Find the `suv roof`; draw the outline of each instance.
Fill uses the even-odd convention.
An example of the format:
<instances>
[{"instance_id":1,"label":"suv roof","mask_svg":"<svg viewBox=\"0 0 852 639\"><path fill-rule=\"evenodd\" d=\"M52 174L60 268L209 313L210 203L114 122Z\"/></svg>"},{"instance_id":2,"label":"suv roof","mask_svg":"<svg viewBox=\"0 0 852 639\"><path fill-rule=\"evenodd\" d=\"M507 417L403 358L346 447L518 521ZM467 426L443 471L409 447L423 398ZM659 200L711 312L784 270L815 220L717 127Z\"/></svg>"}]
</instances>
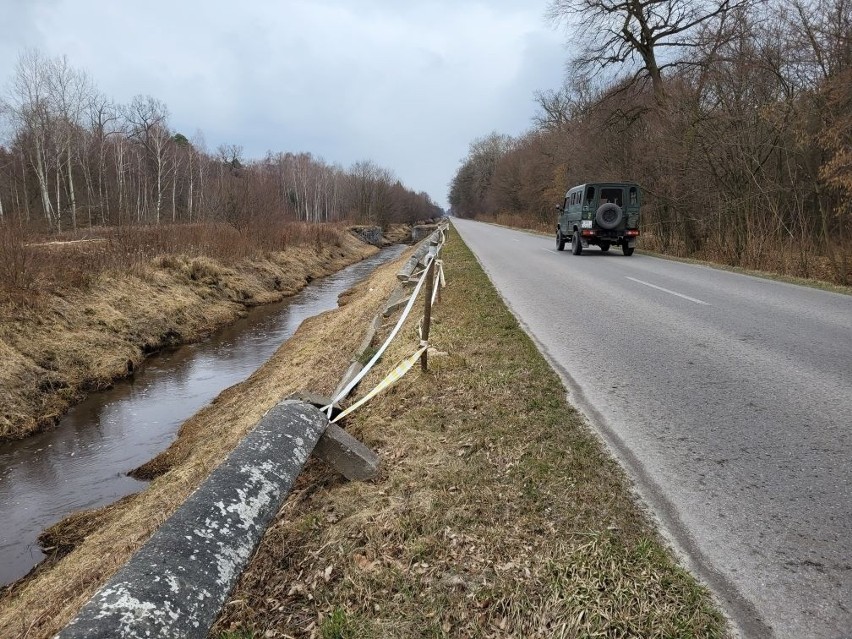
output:
<instances>
[{"instance_id":1,"label":"suv roof","mask_svg":"<svg viewBox=\"0 0 852 639\"><path fill-rule=\"evenodd\" d=\"M571 187L566 193L569 193L576 190L580 190L584 189L588 186L603 187L634 187L639 188L639 184L632 182L589 182Z\"/></svg>"}]
</instances>

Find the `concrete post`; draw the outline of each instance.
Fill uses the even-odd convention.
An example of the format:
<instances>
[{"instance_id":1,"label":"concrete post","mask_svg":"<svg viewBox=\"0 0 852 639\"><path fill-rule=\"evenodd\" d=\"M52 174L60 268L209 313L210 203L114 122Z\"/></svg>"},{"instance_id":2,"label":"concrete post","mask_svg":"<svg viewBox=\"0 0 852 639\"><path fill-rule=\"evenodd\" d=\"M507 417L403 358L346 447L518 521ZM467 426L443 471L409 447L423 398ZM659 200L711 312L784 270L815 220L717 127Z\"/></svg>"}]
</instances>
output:
<instances>
[{"instance_id":1,"label":"concrete post","mask_svg":"<svg viewBox=\"0 0 852 639\"><path fill-rule=\"evenodd\" d=\"M285 400L269 411L233 452L156 532L140 551L101 588L66 628L58 634L59 639L128 638L204 638L271 520L275 516L298 474L328 424L326 417L315 407L298 401Z\"/></svg>"}]
</instances>

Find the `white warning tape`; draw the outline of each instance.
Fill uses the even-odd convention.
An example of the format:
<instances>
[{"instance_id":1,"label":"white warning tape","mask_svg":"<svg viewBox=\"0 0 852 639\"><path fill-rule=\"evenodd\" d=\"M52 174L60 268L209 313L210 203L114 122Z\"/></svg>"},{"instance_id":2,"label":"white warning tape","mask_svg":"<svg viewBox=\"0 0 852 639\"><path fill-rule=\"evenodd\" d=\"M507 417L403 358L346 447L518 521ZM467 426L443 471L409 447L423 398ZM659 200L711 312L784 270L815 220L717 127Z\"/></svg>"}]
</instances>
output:
<instances>
[{"instance_id":1,"label":"white warning tape","mask_svg":"<svg viewBox=\"0 0 852 639\"><path fill-rule=\"evenodd\" d=\"M431 254L426 256L426 264L427 268L421 276L404 309L397 323L383 344L361 371L333 398L328 406L321 409L330 416L332 409L332 405L336 403L341 399L346 397L349 393L372 368L396 336L406 319L410 313L419 292L425 280L425 276L431 263L434 258Z\"/></svg>"},{"instance_id":2,"label":"white warning tape","mask_svg":"<svg viewBox=\"0 0 852 639\"><path fill-rule=\"evenodd\" d=\"M421 343L421 348L412 356L404 360L373 389L356 403L350 406L335 417L330 423L335 423L358 408L384 390L388 388L404 376L413 366L423 353L429 346Z\"/></svg>"},{"instance_id":3,"label":"white warning tape","mask_svg":"<svg viewBox=\"0 0 852 639\"><path fill-rule=\"evenodd\" d=\"M432 306L434 306L439 288L441 286L441 282L443 278L443 271L442 260L436 260L436 266L439 270L438 277L435 278L433 288L430 304Z\"/></svg>"},{"instance_id":4,"label":"white warning tape","mask_svg":"<svg viewBox=\"0 0 852 639\"><path fill-rule=\"evenodd\" d=\"M348 395L351 391L372 368L395 337L410 313L419 292L425 281L427 274L433 261L438 270L429 305L434 305L439 286L446 287L446 281L443 268L443 260L438 259L446 238L445 229L439 228L441 238L439 244L428 252L424 259L425 267L418 275L419 279L401 315L393 329L382 345L367 364L363 368L331 401L328 405L320 409L330 417L333 405ZM373 391L338 415L333 421L336 421L367 401L404 375L429 345L423 340L422 331L423 317L419 321L417 330L421 348L415 355L402 363L383 380Z\"/></svg>"}]
</instances>

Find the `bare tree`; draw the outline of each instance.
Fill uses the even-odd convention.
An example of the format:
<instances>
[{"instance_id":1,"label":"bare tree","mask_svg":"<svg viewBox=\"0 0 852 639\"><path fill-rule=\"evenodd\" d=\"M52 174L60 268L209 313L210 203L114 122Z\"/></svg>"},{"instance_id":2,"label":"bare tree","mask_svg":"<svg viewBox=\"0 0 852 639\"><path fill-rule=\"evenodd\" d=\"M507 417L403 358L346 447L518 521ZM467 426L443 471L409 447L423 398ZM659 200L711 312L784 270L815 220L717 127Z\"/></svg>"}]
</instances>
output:
<instances>
[{"instance_id":1,"label":"bare tree","mask_svg":"<svg viewBox=\"0 0 852 639\"><path fill-rule=\"evenodd\" d=\"M12 81L10 94L5 102L5 110L11 117L21 135L27 138L28 159L36 175L43 212L48 224L53 225L55 221L55 214L48 190L48 161L47 150L51 140L53 123L51 117L49 91L49 63L37 50L27 50L20 54Z\"/></svg>"},{"instance_id":2,"label":"bare tree","mask_svg":"<svg viewBox=\"0 0 852 639\"><path fill-rule=\"evenodd\" d=\"M705 45L708 38L718 38L723 31L726 20L732 11L746 6L753 0L551 0L547 15L556 22L566 22L572 34L579 34L578 39L585 44L574 62L581 69L594 72L614 65L620 68L630 64L635 68L634 79L645 77L649 78L658 97L664 96L663 70L688 62L686 51Z\"/></svg>"},{"instance_id":3,"label":"bare tree","mask_svg":"<svg viewBox=\"0 0 852 639\"><path fill-rule=\"evenodd\" d=\"M53 109L56 115L57 151L57 169L60 174L64 170L67 183L67 191L72 218L72 228L77 229L77 198L74 181L74 170L77 151L76 144L81 132L83 110L92 91L86 74L71 67L66 57L63 56L52 61L49 65L48 83Z\"/></svg>"},{"instance_id":4,"label":"bare tree","mask_svg":"<svg viewBox=\"0 0 852 639\"><path fill-rule=\"evenodd\" d=\"M106 179L106 172L107 146L110 138L120 134L118 110L114 103L98 92L92 92L87 106L89 127L93 144L96 148L97 160L97 205L100 216L100 224L105 225L110 214L109 207L109 185Z\"/></svg>"},{"instance_id":5,"label":"bare tree","mask_svg":"<svg viewBox=\"0 0 852 639\"><path fill-rule=\"evenodd\" d=\"M126 117L131 125L131 137L136 140L143 146L149 162L153 165L156 185L155 218L156 223L160 223L164 187L163 180L166 168L166 155L170 136L167 125L168 111L163 103L150 96L136 95L126 111Z\"/></svg>"}]
</instances>

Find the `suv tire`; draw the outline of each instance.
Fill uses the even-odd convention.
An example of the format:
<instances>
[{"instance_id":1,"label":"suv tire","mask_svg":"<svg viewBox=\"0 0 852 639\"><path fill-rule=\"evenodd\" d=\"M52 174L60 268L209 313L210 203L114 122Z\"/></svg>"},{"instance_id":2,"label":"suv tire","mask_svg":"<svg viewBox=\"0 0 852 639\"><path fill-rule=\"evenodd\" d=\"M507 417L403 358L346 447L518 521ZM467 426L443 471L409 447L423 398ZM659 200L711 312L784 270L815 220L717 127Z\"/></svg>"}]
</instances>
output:
<instances>
[{"instance_id":1,"label":"suv tire","mask_svg":"<svg viewBox=\"0 0 852 639\"><path fill-rule=\"evenodd\" d=\"M556 245L557 251L563 251L565 247L566 242L566 238L562 234L559 228L556 235Z\"/></svg>"},{"instance_id":2,"label":"suv tire","mask_svg":"<svg viewBox=\"0 0 852 639\"><path fill-rule=\"evenodd\" d=\"M603 229L612 230L619 226L624 218L623 210L616 203L607 203L602 205L596 210L595 219L598 225Z\"/></svg>"},{"instance_id":3,"label":"suv tire","mask_svg":"<svg viewBox=\"0 0 852 639\"><path fill-rule=\"evenodd\" d=\"M572 238L572 255L582 255L582 245L580 239L580 235L578 231L575 231Z\"/></svg>"},{"instance_id":4,"label":"suv tire","mask_svg":"<svg viewBox=\"0 0 852 639\"><path fill-rule=\"evenodd\" d=\"M634 251L634 247L630 247L625 244L622 247L623 254L626 256L629 256L633 255Z\"/></svg>"}]
</instances>

